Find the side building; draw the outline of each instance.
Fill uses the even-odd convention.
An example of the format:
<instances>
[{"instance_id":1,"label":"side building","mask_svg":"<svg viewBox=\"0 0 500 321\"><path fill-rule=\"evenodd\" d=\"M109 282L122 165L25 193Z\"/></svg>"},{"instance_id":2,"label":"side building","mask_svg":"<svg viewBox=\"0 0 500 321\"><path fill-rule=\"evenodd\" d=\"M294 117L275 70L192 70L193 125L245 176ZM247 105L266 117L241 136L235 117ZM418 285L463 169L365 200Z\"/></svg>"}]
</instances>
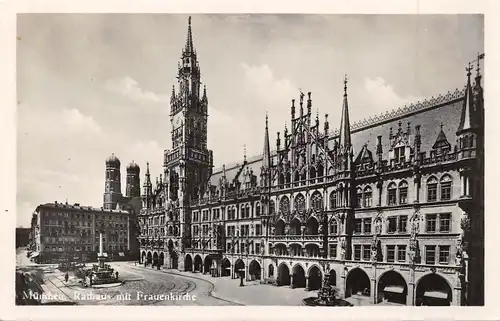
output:
<instances>
[{"instance_id":1,"label":"side building","mask_svg":"<svg viewBox=\"0 0 500 321\"><path fill-rule=\"evenodd\" d=\"M129 212L124 210L114 210L84 206L78 204L54 203L40 204L33 213L31 225L31 241L30 248L32 252L30 257L41 263L52 263L75 260L82 261L96 261L99 248L99 234L103 232L103 240L104 250L110 259L125 259L131 256L130 240Z\"/></svg>"},{"instance_id":2,"label":"side building","mask_svg":"<svg viewBox=\"0 0 500 321\"><path fill-rule=\"evenodd\" d=\"M212 170L213 152L207 149L207 94L200 92L200 72L189 20L188 35L179 66L179 92L173 90L171 100L172 150L165 150L164 171L153 187L148 167L142 198L143 207L140 213L140 259L143 264L229 277L244 273L247 279L308 290L318 289L325 280L338 287L340 295L376 304L388 302L409 305L484 305L484 105L480 62L482 55L478 56L475 79L471 80L473 65L467 68L464 88L352 124L349 115L347 80L344 80L343 100L329 109L342 111L339 130L332 130L326 114L322 123L312 113L312 93L300 94L299 101L291 100L290 125L277 135L275 150L271 151L267 116L265 122L263 155L244 159L238 164Z\"/></svg>"}]
</instances>

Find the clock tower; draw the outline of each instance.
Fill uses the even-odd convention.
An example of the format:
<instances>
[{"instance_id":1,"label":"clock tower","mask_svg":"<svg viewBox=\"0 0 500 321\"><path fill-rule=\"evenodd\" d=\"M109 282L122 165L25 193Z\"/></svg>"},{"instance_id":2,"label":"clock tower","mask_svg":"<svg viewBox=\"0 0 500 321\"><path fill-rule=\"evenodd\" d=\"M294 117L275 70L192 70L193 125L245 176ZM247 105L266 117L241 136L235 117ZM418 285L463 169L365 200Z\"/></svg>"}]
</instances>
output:
<instances>
[{"instance_id":1,"label":"clock tower","mask_svg":"<svg viewBox=\"0 0 500 321\"><path fill-rule=\"evenodd\" d=\"M180 233L179 238L179 247L190 247L190 215L189 204L191 200L203 197L207 183L210 178L213 164L212 151L207 149L207 130L208 102L206 88L201 89L201 74L196 52L194 48L191 25L191 17L189 17L186 43L178 66L177 87L173 86L170 103L171 107L170 119L172 127L172 150L165 150L164 159L165 175L168 192L167 217L174 225L178 225ZM178 260L181 265L183 260Z\"/></svg>"}]
</instances>

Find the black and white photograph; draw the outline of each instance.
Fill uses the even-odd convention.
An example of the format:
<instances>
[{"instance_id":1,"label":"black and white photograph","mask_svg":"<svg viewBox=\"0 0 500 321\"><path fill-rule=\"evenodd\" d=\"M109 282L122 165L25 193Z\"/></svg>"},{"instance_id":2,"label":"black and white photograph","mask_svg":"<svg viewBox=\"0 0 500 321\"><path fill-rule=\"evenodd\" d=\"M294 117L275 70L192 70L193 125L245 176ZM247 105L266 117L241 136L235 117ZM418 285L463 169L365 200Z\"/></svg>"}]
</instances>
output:
<instances>
[{"instance_id":1,"label":"black and white photograph","mask_svg":"<svg viewBox=\"0 0 500 321\"><path fill-rule=\"evenodd\" d=\"M481 14L402 14L158 13L17 13L15 36L16 134L15 273L15 306L249 306L326 307L355 311L366 306L450 307L485 306L485 106L484 91L489 55L485 48L485 16Z\"/></svg>"}]
</instances>

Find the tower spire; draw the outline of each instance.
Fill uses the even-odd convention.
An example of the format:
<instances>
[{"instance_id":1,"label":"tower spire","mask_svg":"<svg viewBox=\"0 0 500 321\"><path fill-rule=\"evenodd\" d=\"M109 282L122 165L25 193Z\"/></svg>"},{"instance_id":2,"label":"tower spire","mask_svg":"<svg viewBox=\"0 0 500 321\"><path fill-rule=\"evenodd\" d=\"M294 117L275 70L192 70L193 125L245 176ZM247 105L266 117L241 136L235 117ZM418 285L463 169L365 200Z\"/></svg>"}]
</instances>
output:
<instances>
[{"instance_id":1,"label":"tower spire","mask_svg":"<svg viewBox=\"0 0 500 321\"><path fill-rule=\"evenodd\" d=\"M471 82L471 73L472 67L470 61L466 67L467 77L467 82L465 91L464 104L462 110L460 122L459 127L457 131L457 135L466 130L473 129L475 125L474 120L473 97Z\"/></svg>"},{"instance_id":2,"label":"tower spire","mask_svg":"<svg viewBox=\"0 0 500 321\"><path fill-rule=\"evenodd\" d=\"M188 28L186 41L185 50L186 54L193 53L194 53L194 48L192 36L191 21L191 16L189 16L188 21Z\"/></svg>"},{"instance_id":3,"label":"tower spire","mask_svg":"<svg viewBox=\"0 0 500 321\"><path fill-rule=\"evenodd\" d=\"M265 128L264 144L263 157L263 162L262 166L265 168L269 168L271 164L270 161L270 148L269 139L268 120L268 115L266 111Z\"/></svg>"},{"instance_id":4,"label":"tower spire","mask_svg":"<svg viewBox=\"0 0 500 321\"><path fill-rule=\"evenodd\" d=\"M339 140L340 145L344 150L348 150L351 146L351 135L350 130L349 113L348 106L347 91L347 87L348 79L346 74L343 81L344 85L344 91L342 111L340 131Z\"/></svg>"}]
</instances>

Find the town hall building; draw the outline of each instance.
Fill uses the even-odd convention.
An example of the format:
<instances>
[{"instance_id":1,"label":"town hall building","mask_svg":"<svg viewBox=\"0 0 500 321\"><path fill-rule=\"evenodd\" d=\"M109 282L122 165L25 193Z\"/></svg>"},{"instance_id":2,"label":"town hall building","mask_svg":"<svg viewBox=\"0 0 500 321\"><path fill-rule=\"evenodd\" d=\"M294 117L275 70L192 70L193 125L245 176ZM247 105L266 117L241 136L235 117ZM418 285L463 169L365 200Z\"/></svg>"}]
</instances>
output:
<instances>
[{"instance_id":1,"label":"town hall building","mask_svg":"<svg viewBox=\"0 0 500 321\"><path fill-rule=\"evenodd\" d=\"M312 113L313 95L301 93L290 105L290 125L278 134L275 142L269 141L268 116L262 116L263 155L245 158L237 164L214 168L213 153L207 145L208 98L206 88L201 87L200 67L193 41L191 21L189 17L188 33L177 74L178 86L172 89L170 112L172 148L164 151L164 169L153 185L147 164L142 194L142 209L138 218L140 226L140 263L154 267L208 273L215 277L235 277L243 273L247 281L259 280L263 283L313 290L319 289L325 281L337 287L342 297L356 296L373 304L388 302L407 305L484 305L484 106L480 62L484 54L466 68L463 88L351 124L349 113L348 80L343 81L343 100L337 103L342 111L339 129L331 125L326 114L323 123ZM110 192L105 200L112 202L114 195Z\"/></svg>"}]
</instances>

